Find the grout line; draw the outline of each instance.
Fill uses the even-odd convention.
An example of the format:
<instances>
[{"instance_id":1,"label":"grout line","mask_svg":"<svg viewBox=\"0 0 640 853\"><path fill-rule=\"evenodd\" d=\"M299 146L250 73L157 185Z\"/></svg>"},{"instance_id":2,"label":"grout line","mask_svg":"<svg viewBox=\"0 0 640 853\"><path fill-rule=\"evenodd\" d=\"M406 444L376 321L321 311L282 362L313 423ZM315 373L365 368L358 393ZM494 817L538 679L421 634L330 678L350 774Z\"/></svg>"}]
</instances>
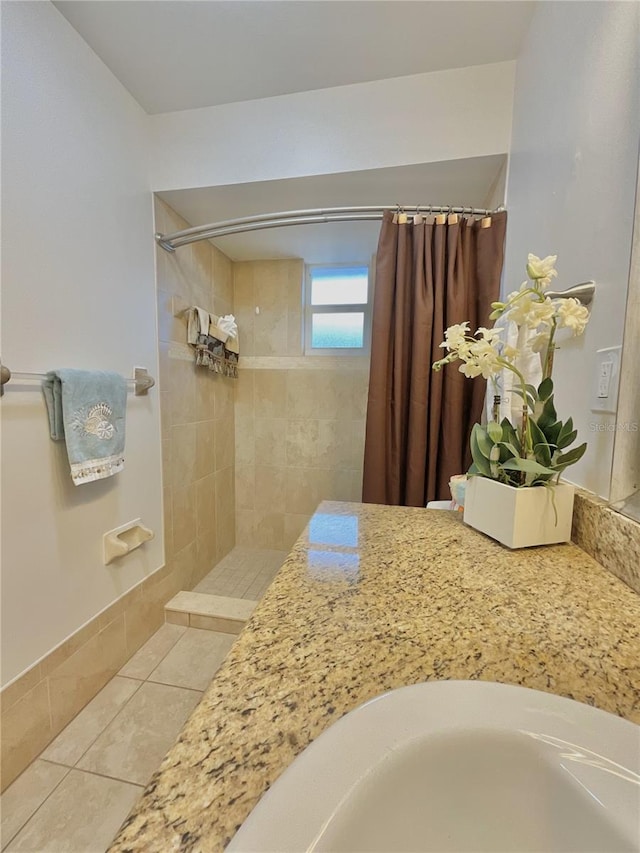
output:
<instances>
[{"instance_id":1,"label":"grout line","mask_svg":"<svg viewBox=\"0 0 640 853\"><path fill-rule=\"evenodd\" d=\"M91 742L73 765L67 765L62 762L56 762L52 761L51 763L56 763L64 766L77 767L77 765L96 742L106 729L125 708L137 693L144 682L138 679L129 679L139 681L138 686L127 700L118 711ZM108 684L117 676L113 676L107 684ZM65 731L63 729L60 734Z\"/></svg>"},{"instance_id":2,"label":"grout line","mask_svg":"<svg viewBox=\"0 0 640 853\"><path fill-rule=\"evenodd\" d=\"M151 778L151 776L145 783L133 782L127 779L109 775L92 770L76 767L69 768L69 771L74 770L81 773L85 773L110 780L124 783L144 790L148 784ZM67 765L60 765L59 762L48 762L51 763L67 767ZM155 769L151 775L156 772Z\"/></svg>"},{"instance_id":3,"label":"grout line","mask_svg":"<svg viewBox=\"0 0 640 853\"><path fill-rule=\"evenodd\" d=\"M67 777L72 768L66 765L57 765L65 767L67 771L61 778L51 791L47 794L40 804L36 808L27 818L16 831L8 840L7 843L2 845L2 850L5 850L9 845L26 826L35 816L45 803L52 795ZM14 781L17 781L24 772L31 767L32 767L36 760L48 761L46 763L57 764L57 762L51 762L44 759L35 758L31 763Z\"/></svg>"}]
</instances>

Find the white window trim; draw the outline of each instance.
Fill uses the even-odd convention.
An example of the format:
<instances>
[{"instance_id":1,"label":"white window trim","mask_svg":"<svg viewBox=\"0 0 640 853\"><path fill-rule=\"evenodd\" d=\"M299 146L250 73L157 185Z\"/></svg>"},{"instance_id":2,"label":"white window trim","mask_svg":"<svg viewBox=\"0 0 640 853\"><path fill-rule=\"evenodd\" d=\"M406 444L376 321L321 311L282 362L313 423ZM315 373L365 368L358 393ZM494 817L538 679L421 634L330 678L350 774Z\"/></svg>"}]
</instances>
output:
<instances>
[{"instance_id":1,"label":"white window trim","mask_svg":"<svg viewBox=\"0 0 640 853\"><path fill-rule=\"evenodd\" d=\"M305 264L303 311L304 315L304 354L308 356L366 356L370 354L371 335L372 297L373 293L372 280L372 265L368 262L350 262L346 263L322 264ZM311 287L312 269L338 269L361 268L366 268L368 272L367 285L367 303L345 304L311 305ZM364 313L363 347L343 347L326 348L312 347L312 318L315 313Z\"/></svg>"}]
</instances>

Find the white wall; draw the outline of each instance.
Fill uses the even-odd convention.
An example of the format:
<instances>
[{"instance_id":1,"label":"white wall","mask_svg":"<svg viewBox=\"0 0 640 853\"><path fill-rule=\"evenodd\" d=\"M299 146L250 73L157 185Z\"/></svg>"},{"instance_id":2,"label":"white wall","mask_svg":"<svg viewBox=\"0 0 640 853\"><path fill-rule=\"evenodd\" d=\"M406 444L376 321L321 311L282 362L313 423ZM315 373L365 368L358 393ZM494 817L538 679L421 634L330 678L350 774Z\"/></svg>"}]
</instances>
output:
<instances>
[{"instance_id":1,"label":"white wall","mask_svg":"<svg viewBox=\"0 0 640 853\"><path fill-rule=\"evenodd\" d=\"M341 172L472 157L508 152L510 136L515 62L506 62L430 73L151 116L152 152L152 189L159 191Z\"/></svg>"},{"instance_id":2,"label":"white wall","mask_svg":"<svg viewBox=\"0 0 640 853\"><path fill-rule=\"evenodd\" d=\"M596 349L622 344L629 267L640 126L640 79L638 71L638 3L606 2L539 2L517 66L507 200L509 219L504 280L506 291L516 289L525 277L526 254L558 254L558 290L591 278L598 283L591 321L584 337L567 342L557 354L554 375L557 410L563 418L573 415L581 439L590 442L584 460L567 471L567 479L608 498L614 432L592 432L592 423L613 423L614 417L590 412Z\"/></svg>"},{"instance_id":3,"label":"white wall","mask_svg":"<svg viewBox=\"0 0 640 853\"><path fill-rule=\"evenodd\" d=\"M49 2L2 3L2 360L15 371L40 371L63 366L109 369L131 375L133 364L144 365L157 377L157 359L152 206L147 163L148 146L145 114L69 24ZM156 387L148 397L128 397L125 471L109 479L75 488L69 476L65 446L50 441L44 403L38 387L13 384L2 398L2 679L5 684L162 563L159 395ZM139 515L158 534L155 540L111 568L101 565L102 533Z\"/></svg>"}]
</instances>

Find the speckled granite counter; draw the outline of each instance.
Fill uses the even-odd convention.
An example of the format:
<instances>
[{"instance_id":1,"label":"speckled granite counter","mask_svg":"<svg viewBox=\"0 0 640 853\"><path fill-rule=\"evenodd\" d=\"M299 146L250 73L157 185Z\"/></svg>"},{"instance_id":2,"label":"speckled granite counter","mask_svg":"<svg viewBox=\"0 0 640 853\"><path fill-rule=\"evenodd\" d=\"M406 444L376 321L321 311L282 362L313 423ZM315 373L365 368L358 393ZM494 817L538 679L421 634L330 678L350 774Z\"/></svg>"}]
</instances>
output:
<instances>
[{"instance_id":1,"label":"speckled granite counter","mask_svg":"<svg viewBox=\"0 0 640 853\"><path fill-rule=\"evenodd\" d=\"M640 723L640 597L573 544L511 552L463 525L458 513L341 503L323 503L296 545L205 695L112 846L111 851L221 851L269 785L310 741L343 714L383 691L430 679L479 679L518 684L581 700Z\"/></svg>"}]
</instances>

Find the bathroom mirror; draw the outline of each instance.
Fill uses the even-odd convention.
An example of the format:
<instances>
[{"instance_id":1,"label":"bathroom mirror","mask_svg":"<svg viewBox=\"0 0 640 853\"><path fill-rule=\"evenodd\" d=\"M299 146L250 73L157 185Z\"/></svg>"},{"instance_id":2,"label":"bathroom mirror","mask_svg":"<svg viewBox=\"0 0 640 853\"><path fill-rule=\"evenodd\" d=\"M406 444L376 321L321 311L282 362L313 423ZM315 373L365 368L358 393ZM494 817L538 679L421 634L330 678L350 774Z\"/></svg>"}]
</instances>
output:
<instances>
[{"instance_id":1,"label":"bathroom mirror","mask_svg":"<svg viewBox=\"0 0 640 853\"><path fill-rule=\"evenodd\" d=\"M640 362L640 173L636 194L635 214L623 348L617 415L615 421L615 440L611 487L611 506L629 517L640 522L640 389L638 381L638 366Z\"/></svg>"}]
</instances>

